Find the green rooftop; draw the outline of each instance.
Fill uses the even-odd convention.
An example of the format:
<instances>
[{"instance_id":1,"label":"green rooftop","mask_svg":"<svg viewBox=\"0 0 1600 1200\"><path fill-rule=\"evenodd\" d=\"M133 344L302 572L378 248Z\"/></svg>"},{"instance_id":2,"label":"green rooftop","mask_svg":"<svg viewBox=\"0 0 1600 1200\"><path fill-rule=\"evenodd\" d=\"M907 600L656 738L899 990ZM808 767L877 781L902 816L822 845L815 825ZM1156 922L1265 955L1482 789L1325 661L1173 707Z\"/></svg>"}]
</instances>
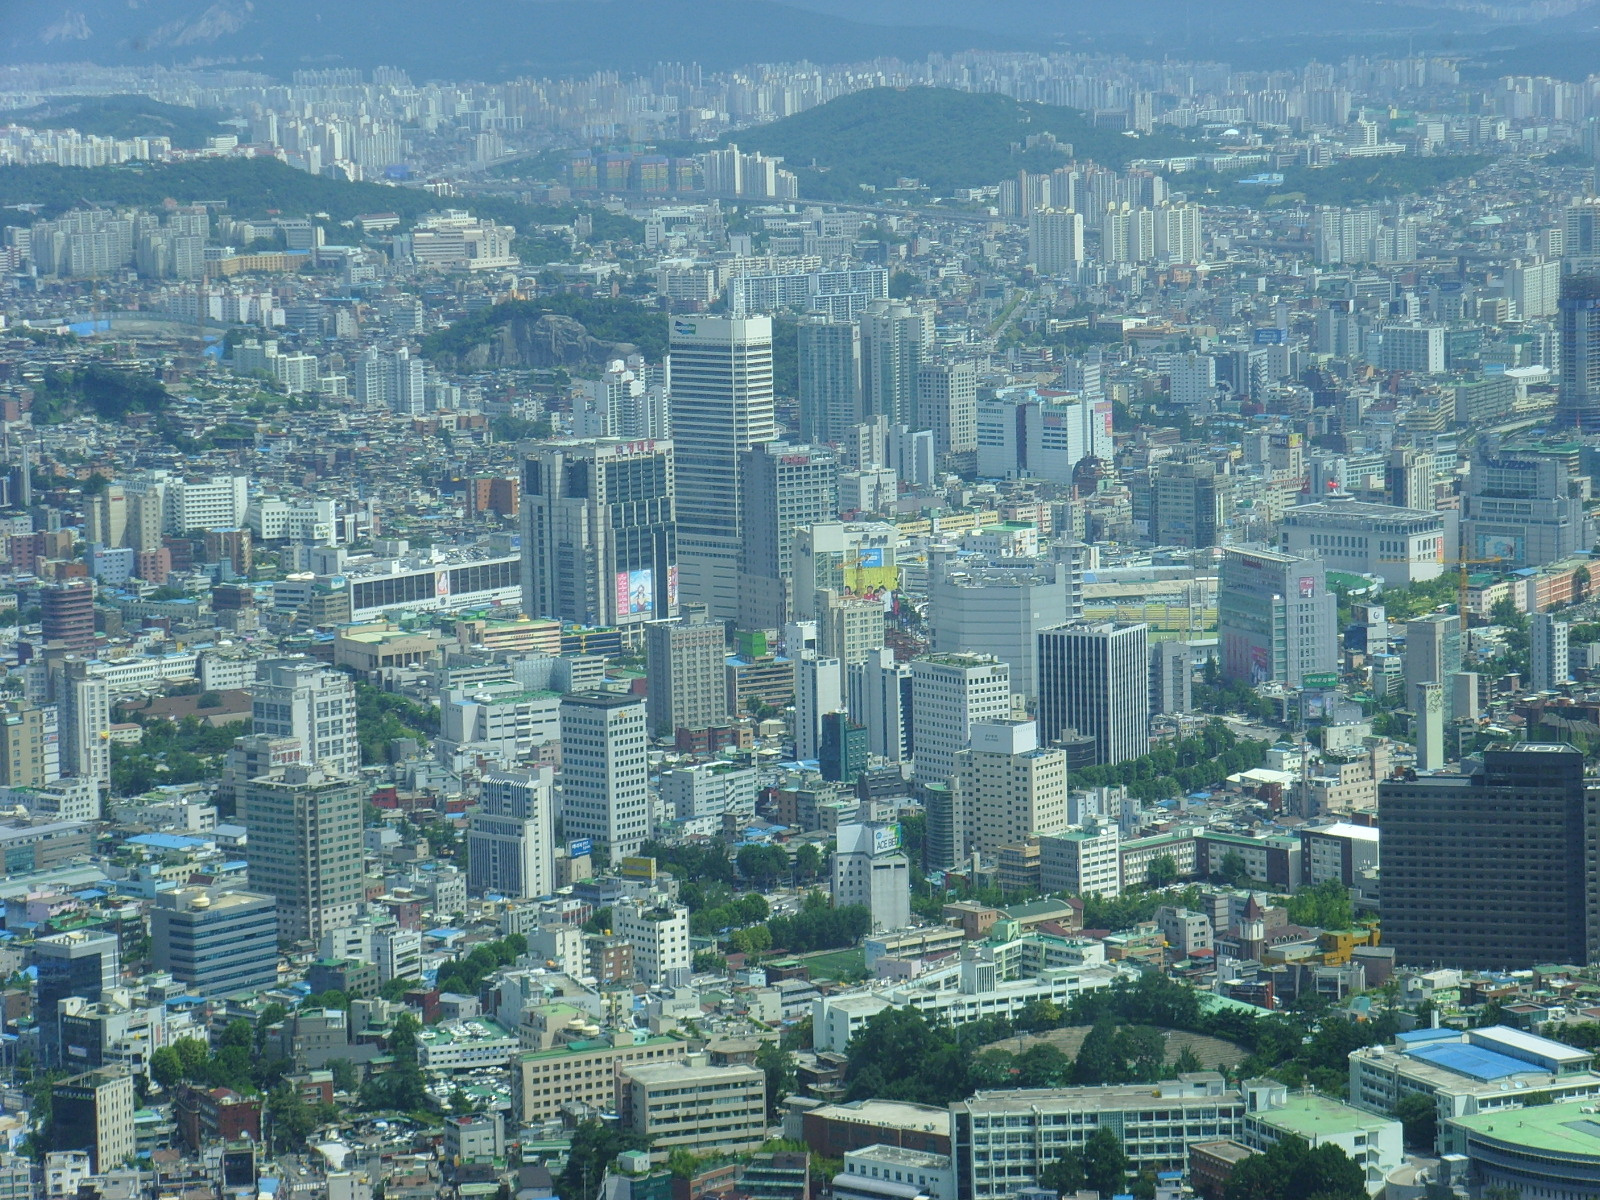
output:
<instances>
[{"instance_id":1,"label":"green rooftop","mask_svg":"<svg viewBox=\"0 0 1600 1200\"><path fill-rule=\"evenodd\" d=\"M1593 1104L1586 1102L1570 1102L1512 1109L1451 1118L1446 1127L1533 1150L1600 1159L1600 1124L1592 1114L1582 1111Z\"/></svg>"},{"instance_id":2,"label":"green rooftop","mask_svg":"<svg viewBox=\"0 0 1600 1200\"><path fill-rule=\"evenodd\" d=\"M1394 1119L1367 1112L1325 1096L1313 1093L1291 1093L1286 1105L1256 1114L1257 1119L1278 1130L1299 1135L1314 1145L1320 1140L1354 1131L1376 1132Z\"/></svg>"}]
</instances>

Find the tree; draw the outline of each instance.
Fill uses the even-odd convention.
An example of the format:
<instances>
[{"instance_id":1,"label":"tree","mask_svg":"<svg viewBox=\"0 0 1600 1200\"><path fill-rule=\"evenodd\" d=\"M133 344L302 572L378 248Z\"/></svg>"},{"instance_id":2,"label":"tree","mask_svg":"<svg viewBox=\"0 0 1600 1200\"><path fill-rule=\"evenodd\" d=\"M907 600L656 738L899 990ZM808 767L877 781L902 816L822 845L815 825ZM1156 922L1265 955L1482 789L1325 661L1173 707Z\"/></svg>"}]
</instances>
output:
<instances>
[{"instance_id":1,"label":"tree","mask_svg":"<svg viewBox=\"0 0 1600 1200\"><path fill-rule=\"evenodd\" d=\"M1435 1102L1432 1096L1419 1093L1410 1093L1401 1097L1395 1107L1394 1116L1403 1123L1405 1143L1415 1149L1431 1151L1435 1144L1437 1133L1437 1111Z\"/></svg>"},{"instance_id":2,"label":"tree","mask_svg":"<svg viewBox=\"0 0 1600 1200\"><path fill-rule=\"evenodd\" d=\"M1509 594L1496 599L1490 610L1490 624L1509 627L1514 630L1525 631L1528 626L1528 615L1521 611Z\"/></svg>"},{"instance_id":3,"label":"tree","mask_svg":"<svg viewBox=\"0 0 1600 1200\"><path fill-rule=\"evenodd\" d=\"M1069 1147L1064 1150L1059 1158L1043 1167L1039 1173L1038 1183L1039 1187L1054 1191L1061 1195L1067 1195L1077 1192L1085 1186L1086 1180L1082 1153L1076 1149Z\"/></svg>"},{"instance_id":4,"label":"tree","mask_svg":"<svg viewBox=\"0 0 1600 1200\"><path fill-rule=\"evenodd\" d=\"M1163 888L1176 883L1178 879L1178 870L1175 858L1169 854L1158 855L1146 867L1146 884L1152 888Z\"/></svg>"},{"instance_id":5,"label":"tree","mask_svg":"<svg viewBox=\"0 0 1600 1200\"><path fill-rule=\"evenodd\" d=\"M335 1058L326 1063L333 1076L332 1082L335 1092L354 1092L358 1087L358 1073L352 1060L344 1058Z\"/></svg>"},{"instance_id":6,"label":"tree","mask_svg":"<svg viewBox=\"0 0 1600 1200\"><path fill-rule=\"evenodd\" d=\"M748 845L740 849L735 861L740 874L764 890L772 887L779 877L787 874L789 870L788 854L779 846Z\"/></svg>"},{"instance_id":7,"label":"tree","mask_svg":"<svg viewBox=\"0 0 1600 1200\"><path fill-rule=\"evenodd\" d=\"M648 1149L648 1138L605 1125L596 1120L587 1120L580 1123L573 1134L566 1165L558 1179L557 1193L565 1200L595 1200L607 1167L625 1150Z\"/></svg>"},{"instance_id":8,"label":"tree","mask_svg":"<svg viewBox=\"0 0 1600 1200\"><path fill-rule=\"evenodd\" d=\"M1247 886L1251 881L1248 867L1242 855L1236 850L1229 850L1224 856L1216 875L1221 881L1232 887L1239 888Z\"/></svg>"},{"instance_id":9,"label":"tree","mask_svg":"<svg viewBox=\"0 0 1600 1200\"><path fill-rule=\"evenodd\" d=\"M153 1080L164 1090L172 1090L184 1077L183 1061L175 1047L169 1046L157 1050L151 1055L150 1070Z\"/></svg>"},{"instance_id":10,"label":"tree","mask_svg":"<svg viewBox=\"0 0 1600 1200\"><path fill-rule=\"evenodd\" d=\"M767 1108L769 1120L777 1115L782 1100L793 1092L796 1081L796 1057L776 1042L763 1041L757 1050L755 1065L765 1073L766 1081Z\"/></svg>"},{"instance_id":11,"label":"tree","mask_svg":"<svg viewBox=\"0 0 1600 1200\"><path fill-rule=\"evenodd\" d=\"M1081 1045L1073 1068L1072 1083L1079 1085L1093 1085L1121 1082L1127 1077L1127 1066L1118 1053L1115 1022L1108 1019L1096 1022Z\"/></svg>"},{"instance_id":12,"label":"tree","mask_svg":"<svg viewBox=\"0 0 1600 1200\"><path fill-rule=\"evenodd\" d=\"M449 1105L453 1115L463 1116L472 1113L476 1107L473 1101L460 1087L453 1089L449 1097Z\"/></svg>"},{"instance_id":13,"label":"tree","mask_svg":"<svg viewBox=\"0 0 1600 1200\"><path fill-rule=\"evenodd\" d=\"M1082 1164L1087 1187L1099 1192L1101 1196L1111 1196L1123 1191L1130 1163L1121 1141L1109 1127L1101 1127L1087 1140L1082 1151Z\"/></svg>"},{"instance_id":14,"label":"tree","mask_svg":"<svg viewBox=\"0 0 1600 1200\"><path fill-rule=\"evenodd\" d=\"M823 867L823 856L816 844L808 842L802 844L796 852L795 865L796 874L807 880L815 879L820 873Z\"/></svg>"}]
</instances>

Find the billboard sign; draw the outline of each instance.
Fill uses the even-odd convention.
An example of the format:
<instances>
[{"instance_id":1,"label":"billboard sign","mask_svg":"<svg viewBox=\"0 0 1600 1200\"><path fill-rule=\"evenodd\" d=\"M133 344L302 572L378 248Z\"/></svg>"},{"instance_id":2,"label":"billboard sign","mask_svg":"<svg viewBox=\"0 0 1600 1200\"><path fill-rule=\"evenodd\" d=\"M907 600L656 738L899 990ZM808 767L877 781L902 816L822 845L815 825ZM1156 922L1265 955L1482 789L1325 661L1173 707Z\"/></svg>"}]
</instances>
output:
<instances>
[{"instance_id":1,"label":"billboard sign","mask_svg":"<svg viewBox=\"0 0 1600 1200\"><path fill-rule=\"evenodd\" d=\"M592 838L581 838L570 840L568 850L570 858L588 857L592 855L593 847Z\"/></svg>"},{"instance_id":2,"label":"billboard sign","mask_svg":"<svg viewBox=\"0 0 1600 1200\"><path fill-rule=\"evenodd\" d=\"M899 823L874 829L872 851L875 856L892 853L900 849L901 843L901 830Z\"/></svg>"},{"instance_id":3,"label":"billboard sign","mask_svg":"<svg viewBox=\"0 0 1600 1200\"><path fill-rule=\"evenodd\" d=\"M653 568L617 572L615 577L617 614L619 618L652 613L655 606Z\"/></svg>"},{"instance_id":4,"label":"billboard sign","mask_svg":"<svg viewBox=\"0 0 1600 1200\"><path fill-rule=\"evenodd\" d=\"M1338 676L1336 672L1315 672L1302 675L1302 687L1309 689L1331 689L1337 686Z\"/></svg>"}]
</instances>

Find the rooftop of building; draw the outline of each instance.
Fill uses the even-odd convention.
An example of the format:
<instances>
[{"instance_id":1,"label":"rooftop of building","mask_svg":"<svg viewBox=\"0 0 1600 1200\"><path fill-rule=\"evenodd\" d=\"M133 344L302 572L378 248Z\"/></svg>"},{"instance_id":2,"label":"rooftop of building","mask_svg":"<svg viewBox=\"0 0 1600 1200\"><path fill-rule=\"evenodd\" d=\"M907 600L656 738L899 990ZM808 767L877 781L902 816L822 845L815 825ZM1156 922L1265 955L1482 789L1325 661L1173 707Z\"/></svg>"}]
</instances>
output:
<instances>
[{"instance_id":1,"label":"rooftop of building","mask_svg":"<svg viewBox=\"0 0 1600 1200\"><path fill-rule=\"evenodd\" d=\"M1600 1166L1600 1115L1592 1103L1563 1103L1519 1108L1451 1118L1448 1123L1472 1135L1492 1139L1534 1151L1595 1160Z\"/></svg>"},{"instance_id":2,"label":"rooftop of building","mask_svg":"<svg viewBox=\"0 0 1600 1200\"><path fill-rule=\"evenodd\" d=\"M948 1156L885 1144L880 1143L846 1152L846 1160L853 1156L870 1157L879 1162L894 1164L915 1169L934 1170L946 1168L952 1163Z\"/></svg>"},{"instance_id":3,"label":"rooftop of building","mask_svg":"<svg viewBox=\"0 0 1600 1200\"><path fill-rule=\"evenodd\" d=\"M715 1066L709 1064L675 1061L671 1062L623 1066L622 1072L632 1079L647 1086L655 1084L701 1080L732 1080L736 1078L751 1078L764 1081L764 1073L756 1067L738 1064Z\"/></svg>"},{"instance_id":4,"label":"rooftop of building","mask_svg":"<svg viewBox=\"0 0 1600 1200\"><path fill-rule=\"evenodd\" d=\"M935 1133L948 1135L950 1131L950 1116L947 1109L907 1102L877 1099L867 1099L844 1104L824 1105L811 1110L812 1115L829 1120Z\"/></svg>"},{"instance_id":5,"label":"rooftop of building","mask_svg":"<svg viewBox=\"0 0 1600 1200\"><path fill-rule=\"evenodd\" d=\"M1291 1093L1284 1105L1253 1114L1256 1119L1284 1132L1299 1135L1315 1145L1319 1139L1354 1131L1376 1131L1394 1122L1392 1118L1367 1112L1337 1100L1311 1092Z\"/></svg>"},{"instance_id":6,"label":"rooftop of building","mask_svg":"<svg viewBox=\"0 0 1600 1200\"><path fill-rule=\"evenodd\" d=\"M1205 1101L1215 1104L1220 1100L1241 1100L1237 1089L1228 1089L1224 1077L1216 1072L1196 1072L1182 1075L1178 1079L1151 1084L1117 1084L1045 1089L1021 1089L978 1092L960 1104L968 1109L989 1112L1030 1112L1065 1108L1102 1111L1118 1108L1148 1108L1153 1105Z\"/></svg>"},{"instance_id":7,"label":"rooftop of building","mask_svg":"<svg viewBox=\"0 0 1600 1200\"><path fill-rule=\"evenodd\" d=\"M1319 521L1323 519L1416 520L1442 522L1443 514L1439 512L1370 502L1339 495L1333 496L1290 507L1284 511L1284 522L1305 519Z\"/></svg>"}]
</instances>

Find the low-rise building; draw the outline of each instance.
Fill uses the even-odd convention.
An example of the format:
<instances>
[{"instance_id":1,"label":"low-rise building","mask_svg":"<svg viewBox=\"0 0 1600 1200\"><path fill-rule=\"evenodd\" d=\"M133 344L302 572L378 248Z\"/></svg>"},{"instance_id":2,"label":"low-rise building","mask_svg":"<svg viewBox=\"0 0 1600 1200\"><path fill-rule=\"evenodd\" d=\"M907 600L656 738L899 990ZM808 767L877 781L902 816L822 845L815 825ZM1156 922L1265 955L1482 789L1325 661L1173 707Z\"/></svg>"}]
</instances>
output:
<instances>
[{"instance_id":1,"label":"low-rise building","mask_svg":"<svg viewBox=\"0 0 1600 1200\"><path fill-rule=\"evenodd\" d=\"M685 1041L672 1036L646 1036L640 1031L615 1032L607 1039L597 1037L572 1041L560 1046L521 1052L512 1066L512 1112L521 1125L535 1124L560 1115L564 1105L585 1105L596 1110L619 1111L618 1080L620 1069L638 1065L652 1065L685 1059L690 1049Z\"/></svg>"},{"instance_id":2,"label":"low-rise building","mask_svg":"<svg viewBox=\"0 0 1600 1200\"><path fill-rule=\"evenodd\" d=\"M880 1143L847 1152L843 1157L844 1170L833 1177L832 1191L836 1200L956 1200L956 1185L953 1161L948 1155L924 1152Z\"/></svg>"},{"instance_id":3,"label":"low-rise building","mask_svg":"<svg viewBox=\"0 0 1600 1200\"><path fill-rule=\"evenodd\" d=\"M766 1139L766 1092L764 1071L748 1065L710 1066L701 1060L624 1067L620 1087L626 1102L620 1111L629 1130L650 1139L653 1151L666 1154L681 1147L698 1153L714 1152L733 1154L757 1149Z\"/></svg>"},{"instance_id":4,"label":"low-rise building","mask_svg":"<svg viewBox=\"0 0 1600 1200\"><path fill-rule=\"evenodd\" d=\"M1365 1111L1311 1091L1273 1095L1270 1107L1246 1112L1243 1123L1243 1142L1254 1150L1264 1151L1289 1134L1302 1138L1313 1148L1324 1145L1338 1145L1363 1171L1369 1193L1380 1193L1389 1174L1405 1162L1403 1128L1399 1120Z\"/></svg>"}]
</instances>

